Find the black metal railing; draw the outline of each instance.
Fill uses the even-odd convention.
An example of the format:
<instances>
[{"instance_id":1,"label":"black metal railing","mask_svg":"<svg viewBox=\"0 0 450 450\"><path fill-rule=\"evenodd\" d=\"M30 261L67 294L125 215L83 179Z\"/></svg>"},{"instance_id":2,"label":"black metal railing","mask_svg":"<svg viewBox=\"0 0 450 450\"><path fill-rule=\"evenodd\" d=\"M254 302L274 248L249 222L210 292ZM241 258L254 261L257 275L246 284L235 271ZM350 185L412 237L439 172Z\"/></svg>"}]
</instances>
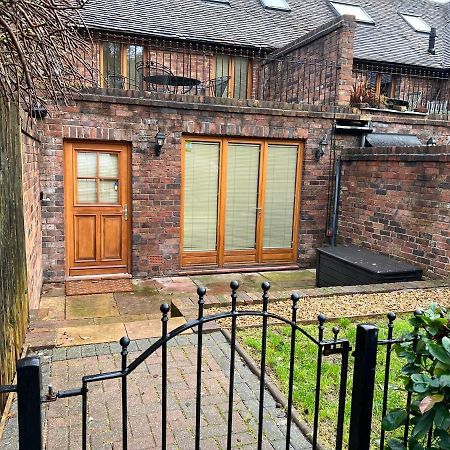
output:
<instances>
[{"instance_id":1,"label":"black metal railing","mask_svg":"<svg viewBox=\"0 0 450 450\"><path fill-rule=\"evenodd\" d=\"M167 346L170 341L183 332L196 328L197 332L195 423L195 450L200 449L201 425L201 398L204 324L223 319L231 319L230 360L226 446L228 450L232 449L233 419L234 376L236 360L236 332L239 317L262 317L262 343L260 367L257 442L258 450L262 449L263 443L264 421L263 422L266 382L267 330L272 321L291 326L291 343L289 361L290 368L287 401L285 445L287 449L291 448L291 430L293 418L293 401L295 357L295 350L298 333L317 346L317 359L314 415L312 432L307 436L311 441L313 449L320 449L319 416L321 397L320 391L323 359L331 355L341 355L341 363L339 395L335 448L341 450L343 445L343 424L345 411L348 359L351 348L347 339L338 339L338 328L333 329L334 336L332 340L324 340L324 323L326 319L322 314L318 318L318 336L314 337L297 324L298 294L291 294L292 308L291 320L268 311L270 283L266 282L262 284L262 311L237 309L237 299L238 281L231 282L231 309L226 312L204 316L204 304L205 288L198 288L198 317L169 332L167 325L170 307L166 304L161 305L162 321L162 336L130 363L127 362L129 340L126 336L120 340L121 350L121 370L85 376L81 378L81 387L77 389L61 390L55 393L51 390L44 401L56 401L63 398L74 397L81 397L82 421L82 450L88 447L89 426L88 415L89 385L96 382L117 379L121 380L122 449L128 449L127 421L128 417L128 400L127 377L157 351L161 348L161 449L167 449L168 402L168 367ZM20 450L42 449L41 445L37 445L36 435L42 436L40 415L27 414L27 424L20 427L19 432L22 437ZM36 401L36 392L41 393L37 382L30 384L26 392L29 398L25 397L18 384L19 405L34 400L33 408L40 407L40 401ZM18 380L24 379L23 373L19 371ZM34 394L29 396L29 389L34 389ZM28 358L35 361L39 358Z\"/></svg>"},{"instance_id":2,"label":"black metal railing","mask_svg":"<svg viewBox=\"0 0 450 450\"><path fill-rule=\"evenodd\" d=\"M321 60L294 58L288 55L283 57L270 58L267 50L240 49L215 45L164 40L155 38L130 36L97 32L92 35L95 44L85 58L98 68L96 84L108 88L129 89L159 93L186 94L210 97L260 100L317 105L335 105L337 100L337 90L340 68L338 62Z\"/></svg>"},{"instance_id":3,"label":"black metal railing","mask_svg":"<svg viewBox=\"0 0 450 450\"><path fill-rule=\"evenodd\" d=\"M449 74L447 70L410 68L382 65L356 63L353 72L354 83L351 94L350 106L366 107L429 114L448 115L450 108L450 95Z\"/></svg>"}]
</instances>

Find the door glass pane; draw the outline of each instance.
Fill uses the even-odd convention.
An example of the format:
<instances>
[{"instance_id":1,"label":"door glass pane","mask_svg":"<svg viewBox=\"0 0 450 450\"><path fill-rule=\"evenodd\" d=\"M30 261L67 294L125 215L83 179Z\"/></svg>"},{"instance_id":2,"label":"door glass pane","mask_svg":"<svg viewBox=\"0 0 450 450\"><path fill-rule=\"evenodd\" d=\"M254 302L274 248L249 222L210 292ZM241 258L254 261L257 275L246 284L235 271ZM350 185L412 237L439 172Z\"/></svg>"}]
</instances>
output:
<instances>
[{"instance_id":1,"label":"door glass pane","mask_svg":"<svg viewBox=\"0 0 450 450\"><path fill-rule=\"evenodd\" d=\"M118 181L104 180L99 180L99 203L118 203Z\"/></svg>"},{"instance_id":2,"label":"door glass pane","mask_svg":"<svg viewBox=\"0 0 450 450\"><path fill-rule=\"evenodd\" d=\"M185 149L184 210L184 251L216 251L217 231L217 212L219 165L219 144L187 141Z\"/></svg>"},{"instance_id":3,"label":"door glass pane","mask_svg":"<svg viewBox=\"0 0 450 450\"><path fill-rule=\"evenodd\" d=\"M226 196L225 241L225 250L240 249L254 249L256 246L256 223L258 188L259 162L260 145L238 144L229 144L228 149Z\"/></svg>"},{"instance_id":4,"label":"door glass pane","mask_svg":"<svg viewBox=\"0 0 450 450\"><path fill-rule=\"evenodd\" d=\"M248 58L235 56L234 59L234 93L233 97L236 98L243 99L247 98L247 89L248 77L249 63Z\"/></svg>"},{"instance_id":5,"label":"door glass pane","mask_svg":"<svg viewBox=\"0 0 450 450\"><path fill-rule=\"evenodd\" d=\"M106 83L107 87L116 88L124 88L124 78L122 75L122 47L120 43L114 43L111 42L103 44L103 76Z\"/></svg>"},{"instance_id":6,"label":"door glass pane","mask_svg":"<svg viewBox=\"0 0 450 450\"><path fill-rule=\"evenodd\" d=\"M265 203L263 248L292 248L293 219L295 196L296 171L297 159L297 146L281 145L268 145L266 172Z\"/></svg>"},{"instance_id":7,"label":"door glass pane","mask_svg":"<svg viewBox=\"0 0 450 450\"><path fill-rule=\"evenodd\" d=\"M215 90L214 95L218 97L229 97L229 85L227 82L225 90L224 87L224 81L220 82L219 79L228 78L230 74L229 75L229 71L230 57L226 55L216 55L215 74L216 82L214 88Z\"/></svg>"},{"instance_id":8,"label":"door glass pane","mask_svg":"<svg viewBox=\"0 0 450 450\"><path fill-rule=\"evenodd\" d=\"M97 203L97 185L95 179L77 179L77 197L78 203Z\"/></svg>"},{"instance_id":9,"label":"door glass pane","mask_svg":"<svg viewBox=\"0 0 450 450\"><path fill-rule=\"evenodd\" d=\"M97 167L97 154L94 152L77 152L77 177L96 177Z\"/></svg>"},{"instance_id":10,"label":"door glass pane","mask_svg":"<svg viewBox=\"0 0 450 450\"><path fill-rule=\"evenodd\" d=\"M118 178L118 154L103 153L99 153L99 177L103 177Z\"/></svg>"},{"instance_id":11,"label":"door glass pane","mask_svg":"<svg viewBox=\"0 0 450 450\"><path fill-rule=\"evenodd\" d=\"M127 80L127 87L130 89L142 89L142 70L136 70L136 65L142 61L143 55L143 46L131 45L127 47L127 65L128 69Z\"/></svg>"}]
</instances>

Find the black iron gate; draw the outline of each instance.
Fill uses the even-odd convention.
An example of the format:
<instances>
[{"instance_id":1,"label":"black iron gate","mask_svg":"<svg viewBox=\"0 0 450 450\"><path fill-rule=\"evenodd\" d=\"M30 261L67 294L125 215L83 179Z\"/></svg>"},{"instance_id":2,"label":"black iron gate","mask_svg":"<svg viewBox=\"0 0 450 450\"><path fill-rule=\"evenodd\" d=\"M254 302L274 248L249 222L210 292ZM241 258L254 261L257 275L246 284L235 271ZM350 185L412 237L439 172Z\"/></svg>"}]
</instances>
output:
<instances>
[{"instance_id":1,"label":"black iron gate","mask_svg":"<svg viewBox=\"0 0 450 450\"><path fill-rule=\"evenodd\" d=\"M286 408L286 421L285 448L289 450L291 443L291 430L293 419L293 398L296 336L302 335L317 347L317 362L315 386L315 403L312 430L305 435L310 441L313 449L322 449L319 433L319 413L321 402L322 363L324 359L332 355L338 355L340 367L339 396L336 429L335 450L341 450L343 446L345 405L346 401L349 354L351 350L349 340L338 338L339 328L333 328L334 337L330 340L324 339L325 316L319 314L317 337L313 336L297 324L298 294L292 294L291 316L290 320L268 311L270 283L262 283L262 307L260 311L237 309L238 283L234 280L231 285L231 309L226 312L204 316L204 304L205 288L198 288L198 317L168 333L168 324L170 308L168 304L161 305L162 336L129 364L127 358L130 341L127 336L121 339L121 370L81 377L81 388L54 392L51 387L46 397L42 399L39 361L37 357L25 358L19 362L16 386L2 386L0 392L18 392L19 450L42 450L42 428L41 403L69 397L81 397L82 421L82 450L87 449L89 429L88 414L89 387L91 383L115 379L121 379L122 449L128 448L127 422L128 412L127 387L127 377L134 371L151 355L161 348L161 380L162 386L161 411L161 449L167 449L168 374L167 343L189 329L197 329L195 420L195 449L200 450L201 420L202 355L204 328L205 323L223 319L231 319L230 342L230 362L228 396L227 437L227 450L232 449L233 419L233 407L236 354L236 331L239 317L250 316L262 318L261 356L259 370L259 403L257 433L257 449L261 450L263 443L263 411L265 398L266 376L267 332L269 324L278 323L285 324L291 327L290 340L289 371ZM388 338L382 341L378 341L378 329L372 325L358 325L356 339L349 440L349 450L366 450L370 449L372 410L377 350L379 345L386 345L387 350L383 402L383 415L386 414L391 346L401 340L391 338L395 315L390 314ZM384 434L381 435L381 449L384 444ZM405 426L405 440L409 432Z\"/></svg>"}]
</instances>

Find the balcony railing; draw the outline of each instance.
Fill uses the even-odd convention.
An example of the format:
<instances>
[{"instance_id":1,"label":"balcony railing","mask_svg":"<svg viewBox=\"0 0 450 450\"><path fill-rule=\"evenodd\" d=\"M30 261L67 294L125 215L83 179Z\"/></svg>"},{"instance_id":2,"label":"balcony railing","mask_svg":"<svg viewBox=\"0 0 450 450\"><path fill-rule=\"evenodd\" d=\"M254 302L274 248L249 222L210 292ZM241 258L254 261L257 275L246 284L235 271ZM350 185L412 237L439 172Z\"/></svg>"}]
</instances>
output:
<instances>
[{"instance_id":1,"label":"balcony railing","mask_svg":"<svg viewBox=\"0 0 450 450\"><path fill-rule=\"evenodd\" d=\"M339 67L334 61L323 61L292 59L286 57L279 59L271 59L265 52L199 44L119 36L115 34L98 33L93 35L94 45L91 55L85 55L99 68L97 85L108 88L131 89L162 93L183 94L222 98L249 99L315 105L334 105L336 101Z\"/></svg>"},{"instance_id":2,"label":"balcony railing","mask_svg":"<svg viewBox=\"0 0 450 450\"><path fill-rule=\"evenodd\" d=\"M294 58L289 55L273 58L267 50L255 50L143 37L138 37L98 32L93 34L93 43L91 54L84 55L98 71L94 86L171 94L191 95L216 98L218 103L225 99L247 99L305 105L348 106L430 114L448 115L450 111L449 70L418 69L381 65L355 63L353 69L353 81L349 80L348 67L341 67L339 61L332 61Z\"/></svg>"},{"instance_id":3,"label":"balcony railing","mask_svg":"<svg viewBox=\"0 0 450 450\"><path fill-rule=\"evenodd\" d=\"M430 114L448 115L450 111L450 96L448 71L443 70L415 69L374 65L356 64L353 73L354 83L351 95L351 106L364 107Z\"/></svg>"}]
</instances>

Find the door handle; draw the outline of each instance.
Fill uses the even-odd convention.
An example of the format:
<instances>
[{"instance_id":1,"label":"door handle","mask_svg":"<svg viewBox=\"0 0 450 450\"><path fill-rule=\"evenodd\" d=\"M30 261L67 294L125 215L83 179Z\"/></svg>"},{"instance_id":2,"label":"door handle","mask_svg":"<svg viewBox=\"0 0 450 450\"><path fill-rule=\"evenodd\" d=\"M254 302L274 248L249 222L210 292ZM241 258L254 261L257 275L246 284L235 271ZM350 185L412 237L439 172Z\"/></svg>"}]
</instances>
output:
<instances>
[{"instance_id":1,"label":"door handle","mask_svg":"<svg viewBox=\"0 0 450 450\"><path fill-rule=\"evenodd\" d=\"M125 221L129 220L128 219L128 206L126 203L123 208L123 216Z\"/></svg>"}]
</instances>

